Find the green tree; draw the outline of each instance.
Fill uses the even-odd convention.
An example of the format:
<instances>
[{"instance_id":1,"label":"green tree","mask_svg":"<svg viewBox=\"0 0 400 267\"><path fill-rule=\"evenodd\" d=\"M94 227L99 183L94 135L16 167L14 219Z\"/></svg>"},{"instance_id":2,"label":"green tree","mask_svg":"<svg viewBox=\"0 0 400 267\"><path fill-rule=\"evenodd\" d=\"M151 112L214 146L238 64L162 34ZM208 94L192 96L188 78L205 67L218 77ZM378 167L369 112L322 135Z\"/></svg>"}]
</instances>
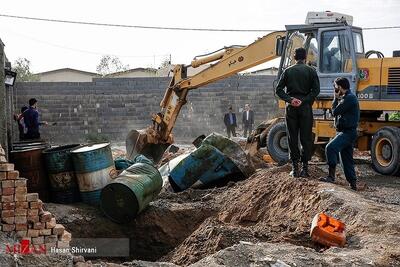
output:
<instances>
[{"instance_id":1,"label":"green tree","mask_svg":"<svg viewBox=\"0 0 400 267\"><path fill-rule=\"evenodd\" d=\"M170 67L171 64L170 57L165 57L162 61L159 68L162 69L169 67Z\"/></svg>"},{"instance_id":2,"label":"green tree","mask_svg":"<svg viewBox=\"0 0 400 267\"><path fill-rule=\"evenodd\" d=\"M19 59L15 60L12 66L13 71L17 72L17 76L16 81L21 82L26 82L39 81L39 79L38 75L32 73L30 67L31 69L31 63L28 59L24 58L17 58Z\"/></svg>"},{"instance_id":3,"label":"green tree","mask_svg":"<svg viewBox=\"0 0 400 267\"><path fill-rule=\"evenodd\" d=\"M97 73L103 76L116 72L128 70L129 69L129 65L124 65L118 57L109 55L105 55L101 57L100 62L97 66L96 69Z\"/></svg>"}]
</instances>

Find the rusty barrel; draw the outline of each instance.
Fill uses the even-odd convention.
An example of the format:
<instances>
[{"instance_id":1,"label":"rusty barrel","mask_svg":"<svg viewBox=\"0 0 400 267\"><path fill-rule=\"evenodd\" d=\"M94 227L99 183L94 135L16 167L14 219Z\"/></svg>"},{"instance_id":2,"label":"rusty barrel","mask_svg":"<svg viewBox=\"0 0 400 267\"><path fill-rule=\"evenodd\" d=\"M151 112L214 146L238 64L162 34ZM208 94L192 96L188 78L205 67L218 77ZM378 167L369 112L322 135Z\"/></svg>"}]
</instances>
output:
<instances>
[{"instance_id":1,"label":"rusty barrel","mask_svg":"<svg viewBox=\"0 0 400 267\"><path fill-rule=\"evenodd\" d=\"M101 193L101 208L107 217L118 223L126 223L132 220L153 200L157 197L161 190L163 182L159 171L151 164L141 162L134 164L124 171L115 179L105 187L103 189Z\"/></svg>"},{"instance_id":2,"label":"rusty barrel","mask_svg":"<svg viewBox=\"0 0 400 267\"><path fill-rule=\"evenodd\" d=\"M48 179L45 167L42 152L49 146L44 142L39 142L31 143L25 142L21 143L13 144L13 149L10 153L10 162L15 165L15 169L19 171L20 177L27 178L27 189L29 193L38 193L41 200L45 202L49 201Z\"/></svg>"},{"instance_id":3,"label":"rusty barrel","mask_svg":"<svg viewBox=\"0 0 400 267\"><path fill-rule=\"evenodd\" d=\"M71 151L72 160L78 183L80 194L82 201L88 204L99 205L100 193L103 187L109 183L112 179L111 178L115 173L115 167L111 152L110 143L102 143L98 144L94 144L81 146Z\"/></svg>"},{"instance_id":4,"label":"rusty barrel","mask_svg":"<svg viewBox=\"0 0 400 267\"><path fill-rule=\"evenodd\" d=\"M71 150L81 145L78 144L71 144L47 149L43 151L43 154L47 172L49 178L51 195L50 198L50 202L65 204L77 202L80 200L79 190L77 181L73 166L72 159L70 152Z\"/></svg>"}]
</instances>

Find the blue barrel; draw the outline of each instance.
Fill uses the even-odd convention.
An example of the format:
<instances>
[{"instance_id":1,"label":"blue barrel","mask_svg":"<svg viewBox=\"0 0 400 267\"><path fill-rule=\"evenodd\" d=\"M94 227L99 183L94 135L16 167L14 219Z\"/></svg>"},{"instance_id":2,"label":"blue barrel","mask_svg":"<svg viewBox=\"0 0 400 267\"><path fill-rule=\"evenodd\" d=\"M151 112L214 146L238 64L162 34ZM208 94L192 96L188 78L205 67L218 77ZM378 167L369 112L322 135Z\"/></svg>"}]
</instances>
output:
<instances>
[{"instance_id":1,"label":"blue barrel","mask_svg":"<svg viewBox=\"0 0 400 267\"><path fill-rule=\"evenodd\" d=\"M72 159L70 153L71 150L80 146L79 144L71 144L47 149L42 152L43 154L46 167L50 183L50 198L51 202L57 203L66 204L77 202L80 200L79 190L77 181L76 176L74 171Z\"/></svg>"},{"instance_id":2,"label":"blue barrel","mask_svg":"<svg viewBox=\"0 0 400 267\"><path fill-rule=\"evenodd\" d=\"M83 202L89 204L98 205L100 200L100 195L102 188L108 184L112 179L112 176L116 173L109 142L97 144L85 145L71 151L71 154L76 175L79 187L80 195Z\"/></svg>"},{"instance_id":3,"label":"blue barrel","mask_svg":"<svg viewBox=\"0 0 400 267\"><path fill-rule=\"evenodd\" d=\"M153 200L157 197L161 190L163 181L159 171L151 164L141 162L134 164L124 171L115 179L105 187L103 189L101 193L101 208L108 218L118 223L126 223L132 220Z\"/></svg>"},{"instance_id":4,"label":"blue barrel","mask_svg":"<svg viewBox=\"0 0 400 267\"><path fill-rule=\"evenodd\" d=\"M240 173L240 171L236 165L218 149L208 144L203 144L180 162L170 171L168 178L172 188L176 192L182 191L194 185L205 185L216 182L221 179L229 175Z\"/></svg>"}]
</instances>

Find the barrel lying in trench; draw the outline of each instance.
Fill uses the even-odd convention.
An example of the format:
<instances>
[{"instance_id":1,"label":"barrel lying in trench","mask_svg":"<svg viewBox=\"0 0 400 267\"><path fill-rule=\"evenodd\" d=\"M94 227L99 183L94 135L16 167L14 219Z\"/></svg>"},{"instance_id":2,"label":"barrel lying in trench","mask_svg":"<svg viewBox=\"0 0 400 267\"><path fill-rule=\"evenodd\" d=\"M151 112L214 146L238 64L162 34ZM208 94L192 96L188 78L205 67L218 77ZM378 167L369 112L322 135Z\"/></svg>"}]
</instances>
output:
<instances>
[{"instance_id":1,"label":"barrel lying in trench","mask_svg":"<svg viewBox=\"0 0 400 267\"><path fill-rule=\"evenodd\" d=\"M108 218L118 223L127 223L133 219L153 200L157 197L161 190L162 184L162 179L160 174L154 166L146 163L136 163L124 171L115 179L105 187L103 189L101 193L101 208Z\"/></svg>"},{"instance_id":2,"label":"barrel lying in trench","mask_svg":"<svg viewBox=\"0 0 400 267\"><path fill-rule=\"evenodd\" d=\"M71 144L73 145L68 145L52 148L47 149L43 151L43 154L50 183L50 189L51 193L50 200L55 203L67 204L77 202L80 200L79 189L76 177L73 166L72 158L70 154L71 150L81 145L78 144Z\"/></svg>"},{"instance_id":3,"label":"barrel lying in trench","mask_svg":"<svg viewBox=\"0 0 400 267\"><path fill-rule=\"evenodd\" d=\"M82 146L71 151L72 160L78 183L81 198L84 203L95 205L98 205L100 200L100 195L101 189L111 181L112 177L115 172L115 168L109 143L103 143L99 144L95 144Z\"/></svg>"},{"instance_id":4,"label":"barrel lying in trench","mask_svg":"<svg viewBox=\"0 0 400 267\"><path fill-rule=\"evenodd\" d=\"M38 193L41 200L45 202L49 201L48 179L47 174L45 170L44 161L42 155L42 151L46 149L48 146L46 143L36 142L34 144L26 142L21 142L19 146L13 146L13 150L10 154L10 162L15 164L15 169L19 171L20 177L27 178L27 188L29 193Z\"/></svg>"},{"instance_id":5,"label":"barrel lying in trench","mask_svg":"<svg viewBox=\"0 0 400 267\"><path fill-rule=\"evenodd\" d=\"M199 185L197 186L213 183L229 175L235 175L233 174L241 175L239 168L235 165L231 159L227 157L218 149L208 144L203 144L180 162L169 172L169 181L174 191L179 192L185 190L194 185Z\"/></svg>"}]
</instances>

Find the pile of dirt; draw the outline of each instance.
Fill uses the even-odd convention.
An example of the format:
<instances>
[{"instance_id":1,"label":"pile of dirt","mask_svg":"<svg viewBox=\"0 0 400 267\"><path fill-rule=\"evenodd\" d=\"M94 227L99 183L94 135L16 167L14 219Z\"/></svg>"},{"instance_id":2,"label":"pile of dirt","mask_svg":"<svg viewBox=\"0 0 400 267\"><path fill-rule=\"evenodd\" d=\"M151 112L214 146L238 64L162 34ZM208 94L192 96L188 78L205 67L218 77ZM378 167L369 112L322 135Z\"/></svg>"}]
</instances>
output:
<instances>
[{"instance_id":1,"label":"pile of dirt","mask_svg":"<svg viewBox=\"0 0 400 267\"><path fill-rule=\"evenodd\" d=\"M400 225L395 221L400 218L398 206L387 207L366 199L358 192L354 192L345 187L317 182L317 178L325 174L318 166L311 166L311 179L294 179L288 176L289 166L283 166L259 171L248 179L229 188L217 198L221 208L217 215L206 220L179 246L162 260L185 266L196 262L205 257L242 241L254 243L261 242L273 242L311 248L311 252L325 251L325 248L312 242L309 237L310 222L316 213L325 212L344 221L347 225L348 243L345 249L329 249L330 253L335 253L334 257L346 259L350 255L361 264L372 263L380 264L384 262L399 263L400 251L396 244L400 241ZM316 265L322 257L315 257ZM301 265L307 262L296 262Z\"/></svg>"},{"instance_id":2,"label":"pile of dirt","mask_svg":"<svg viewBox=\"0 0 400 267\"><path fill-rule=\"evenodd\" d=\"M229 188L217 198L221 208L217 216L204 221L197 230L172 252L163 259L178 264L187 265L195 262L206 256L243 241L255 242L268 241L300 243L306 246L315 247L312 243L308 241L308 234L310 222L315 213L321 209L318 204L317 181L305 179L294 179L288 176L289 169L287 165L259 171L248 179ZM311 167L311 174L315 177L319 177L324 174L318 169Z\"/></svg>"}]
</instances>

